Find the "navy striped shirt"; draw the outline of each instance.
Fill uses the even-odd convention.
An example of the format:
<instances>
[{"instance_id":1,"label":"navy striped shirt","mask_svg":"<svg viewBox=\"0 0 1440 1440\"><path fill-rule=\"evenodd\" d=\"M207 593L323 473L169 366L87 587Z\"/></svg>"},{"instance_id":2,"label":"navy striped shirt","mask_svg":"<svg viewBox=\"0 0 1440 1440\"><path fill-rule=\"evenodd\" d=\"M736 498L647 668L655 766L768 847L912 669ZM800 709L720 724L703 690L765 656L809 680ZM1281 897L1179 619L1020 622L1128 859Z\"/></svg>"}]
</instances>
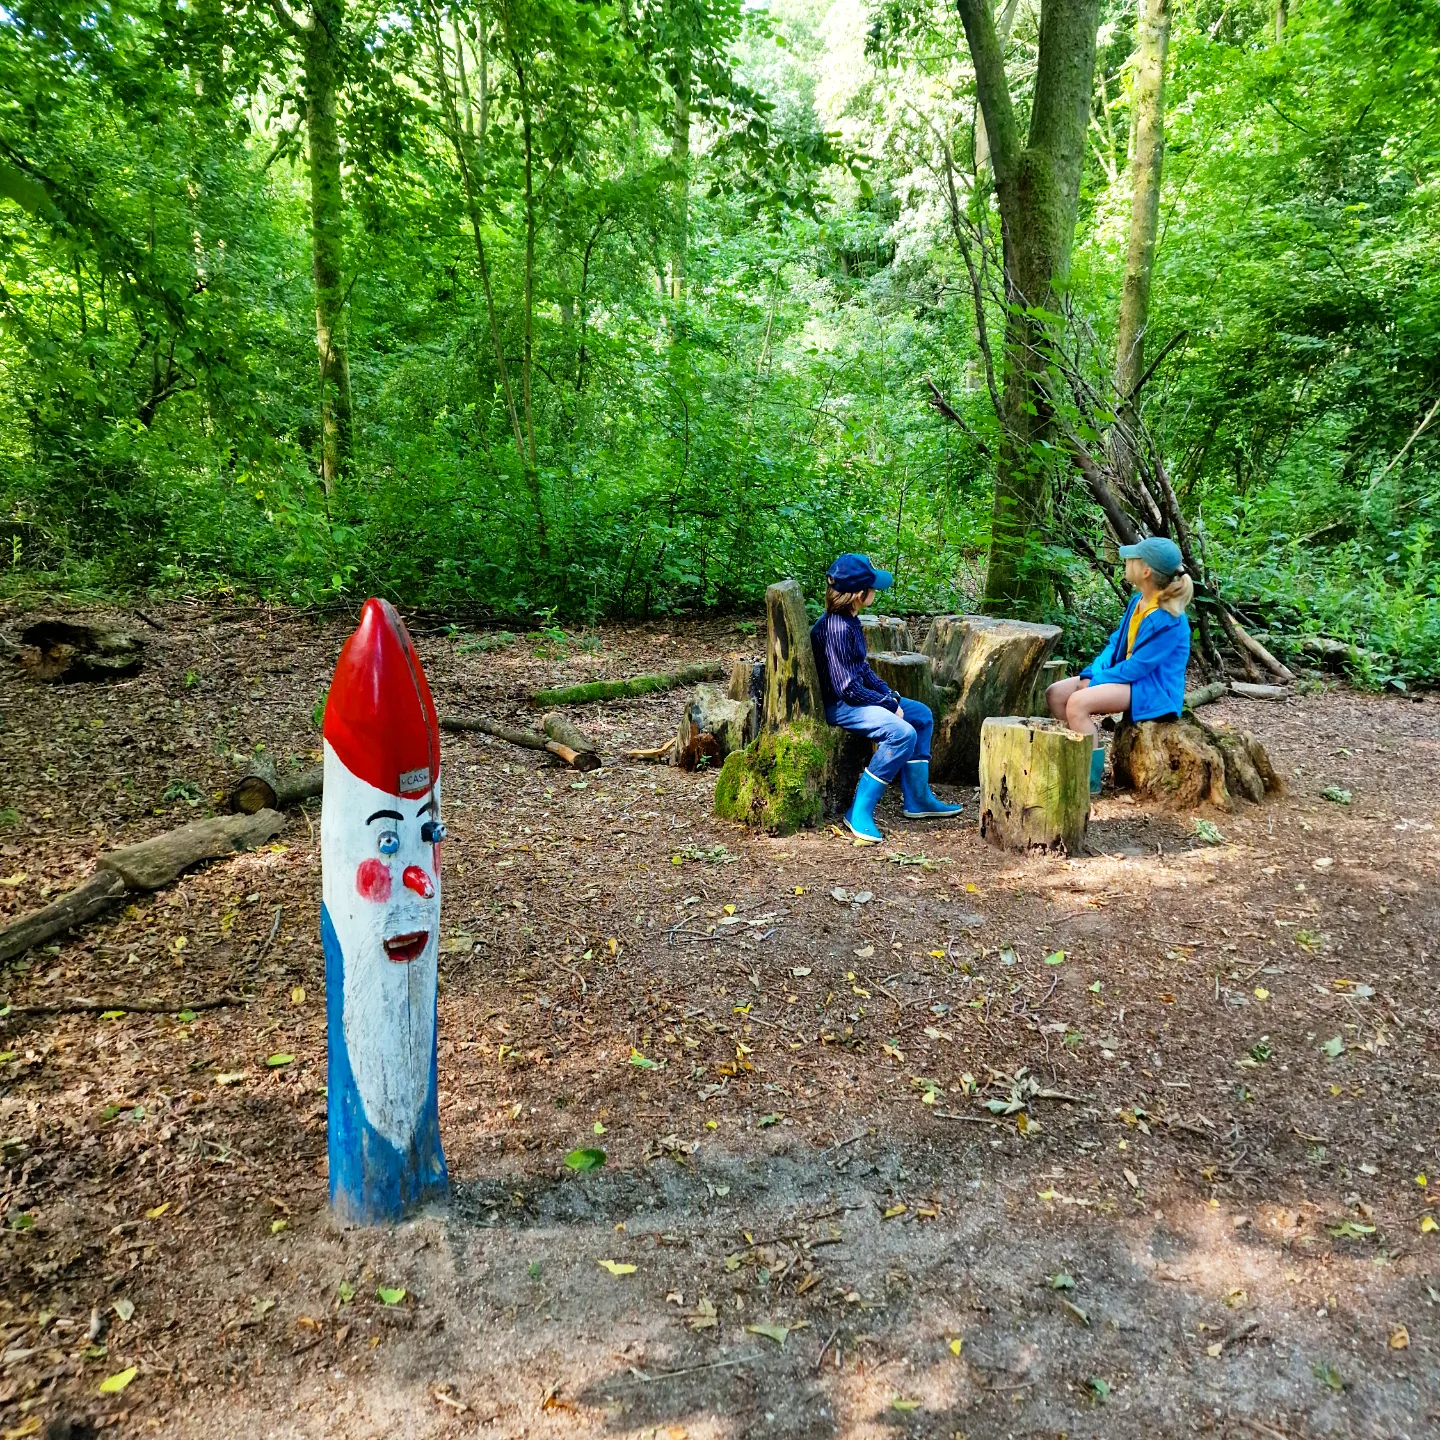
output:
<instances>
[{"instance_id":1,"label":"navy striped shirt","mask_svg":"<svg viewBox=\"0 0 1440 1440\"><path fill-rule=\"evenodd\" d=\"M828 611L813 625L810 635L824 703L828 709L838 702L854 706L886 705L893 691L869 668L862 626L857 617Z\"/></svg>"}]
</instances>

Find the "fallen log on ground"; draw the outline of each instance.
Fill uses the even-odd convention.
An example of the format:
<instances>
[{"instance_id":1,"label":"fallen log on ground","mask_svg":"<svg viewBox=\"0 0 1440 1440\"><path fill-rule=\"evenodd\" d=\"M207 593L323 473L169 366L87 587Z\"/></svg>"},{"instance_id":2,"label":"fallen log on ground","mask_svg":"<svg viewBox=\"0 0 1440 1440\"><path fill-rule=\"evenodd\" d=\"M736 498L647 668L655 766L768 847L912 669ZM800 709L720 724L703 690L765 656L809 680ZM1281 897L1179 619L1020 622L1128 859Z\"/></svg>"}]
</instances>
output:
<instances>
[{"instance_id":1,"label":"fallen log on ground","mask_svg":"<svg viewBox=\"0 0 1440 1440\"><path fill-rule=\"evenodd\" d=\"M1263 746L1246 732L1217 726L1213 727L1188 714L1175 721L1147 721L1119 726L1111 755L1116 789L1130 789L1171 809L1192 809L1207 804L1231 811L1236 796L1258 803L1268 794L1284 794L1284 787Z\"/></svg>"},{"instance_id":2,"label":"fallen log on ground","mask_svg":"<svg viewBox=\"0 0 1440 1440\"><path fill-rule=\"evenodd\" d=\"M240 773L227 798L228 807L233 813L254 814L263 809L286 810L322 793L324 769L322 764L279 777L273 758L262 755L248 758L240 767Z\"/></svg>"},{"instance_id":3,"label":"fallen log on ground","mask_svg":"<svg viewBox=\"0 0 1440 1440\"><path fill-rule=\"evenodd\" d=\"M193 822L150 839L98 857L95 873L78 887L40 910L21 916L0 929L0 963L8 962L31 948L46 943L104 912L126 894L157 890L173 882L183 871L205 860L222 858L271 840L283 830L284 816L268 808L253 815L218 816Z\"/></svg>"},{"instance_id":4,"label":"fallen log on ground","mask_svg":"<svg viewBox=\"0 0 1440 1440\"><path fill-rule=\"evenodd\" d=\"M477 717L449 716L440 718L440 729L451 732L477 732L486 734L522 748L548 752L571 768L581 771L588 771L600 768L602 761L600 756L594 749L578 750L546 734L502 725Z\"/></svg>"},{"instance_id":5,"label":"fallen log on ground","mask_svg":"<svg viewBox=\"0 0 1440 1440\"><path fill-rule=\"evenodd\" d=\"M178 1001L166 1002L147 1000L132 1001L119 998L103 1001L92 1000L82 997L69 997L63 1002L48 1004L7 1006L1 1019L8 1020L18 1018L68 1014L107 1014L114 1012L145 1014L176 1014L186 1011L194 1013L248 1003L252 997L238 994L228 994L197 1001Z\"/></svg>"},{"instance_id":6,"label":"fallen log on ground","mask_svg":"<svg viewBox=\"0 0 1440 1440\"><path fill-rule=\"evenodd\" d=\"M1223 700L1230 692L1230 682L1226 680L1213 680L1207 685L1201 685L1198 689L1185 691L1185 709L1190 710L1197 710L1203 705L1212 705L1218 700Z\"/></svg>"},{"instance_id":7,"label":"fallen log on ground","mask_svg":"<svg viewBox=\"0 0 1440 1440\"><path fill-rule=\"evenodd\" d=\"M620 698L631 698L700 682L725 679L725 666L719 659L697 663L667 672L637 675L628 679L595 681L564 687L545 689L532 693L529 698L534 704L549 705L578 704Z\"/></svg>"},{"instance_id":8,"label":"fallen log on ground","mask_svg":"<svg viewBox=\"0 0 1440 1440\"><path fill-rule=\"evenodd\" d=\"M146 641L115 627L97 623L77 622L58 619L45 619L29 625L21 634L21 644L39 649L39 659L31 668L36 677L47 682L108 681L132 675L141 668Z\"/></svg>"}]
</instances>

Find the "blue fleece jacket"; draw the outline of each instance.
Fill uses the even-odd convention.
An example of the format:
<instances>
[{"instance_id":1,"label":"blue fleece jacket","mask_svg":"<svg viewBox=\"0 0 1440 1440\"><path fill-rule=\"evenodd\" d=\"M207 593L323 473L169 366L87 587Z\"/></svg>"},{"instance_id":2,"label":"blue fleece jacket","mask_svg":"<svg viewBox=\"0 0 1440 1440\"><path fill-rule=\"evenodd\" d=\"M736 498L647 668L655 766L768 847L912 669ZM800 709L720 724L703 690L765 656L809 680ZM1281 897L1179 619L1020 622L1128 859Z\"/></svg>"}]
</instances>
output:
<instances>
[{"instance_id":1,"label":"blue fleece jacket","mask_svg":"<svg viewBox=\"0 0 1440 1440\"><path fill-rule=\"evenodd\" d=\"M812 627L810 636L824 703L828 711L838 702L858 707L880 705L893 710L897 708L893 690L869 668L863 629L857 617L827 611Z\"/></svg>"},{"instance_id":2,"label":"blue fleece jacket","mask_svg":"<svg viewBox=\"0 0 1440 1440\"><path fill-rule=\"evenodd\" d=\"M1131 719L1138 721L1176 715L1183 710L1186 673L1190 651L1190 625L1185 615L1174 615L1160 608L1151 612L1140 623L1133 649L1126 653L1130 619L1142 596L1137 592L1132 597L1117 628L1095 660L1080 673L1094 684L1121 683L1131 686Z\"/></svg>"}]
</instances>

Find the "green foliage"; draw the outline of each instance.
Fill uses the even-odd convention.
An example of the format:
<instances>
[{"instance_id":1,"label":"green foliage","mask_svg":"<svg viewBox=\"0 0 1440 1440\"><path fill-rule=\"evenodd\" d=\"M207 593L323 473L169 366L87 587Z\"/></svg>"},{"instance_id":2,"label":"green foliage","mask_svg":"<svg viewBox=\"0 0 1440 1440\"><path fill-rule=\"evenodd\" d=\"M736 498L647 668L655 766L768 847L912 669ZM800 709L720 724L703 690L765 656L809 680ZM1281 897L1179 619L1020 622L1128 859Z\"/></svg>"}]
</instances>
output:
<instances>
[{"instance_id":1,"label":"green foliage","mask_svg":"<svg viewBox=\"0 0 1440 1440\"><path fill-rule=\"evenodd\" d=\"M930 0L828 10L807 0L609 3L345 9L336 94L345 162L345 313L356 424L352 466L331 495L318 484L319 423L301 46L264 6L108 11L21 0L0 32L0 593L207 592L315 605L380 593L406 604L486 614L569 647L578 621L757 606L768 582L792 573L812 592L836 551L858 548L897 573L896 610L970 609L983 585L997 438L960 223L995 234L995 198L975 150L973 79L953 6ZM1415 685L1440 678L1440 416L1421 426L1440 392L1440 72L1427 0L1292 0L1280 40L1269 3L1183 0L1174 7L1164 185L1148 354L1177 340L1141 396L1199 540L1247 620L1292 660L1310 635L1349 641L1361 683ZM1125 262L1133 5L1106 0L1093 117L1064 323L1104 376ZM1091 502L1062 488L1055 501L1070 541L1037 524L1030 560L1052 582L1067 655L1088 659L1113 624L1118 599L1095 566L1103 535ZM1009 41L1016 107L1027 124L1038 12L1020 6ZM693 122L687 163L675 139L676 100L686 96ZM1042 446L1032 463L1061 476L1062 459ZM935 412L931 380L960 423Z\"/></svg>"}]
</instances>

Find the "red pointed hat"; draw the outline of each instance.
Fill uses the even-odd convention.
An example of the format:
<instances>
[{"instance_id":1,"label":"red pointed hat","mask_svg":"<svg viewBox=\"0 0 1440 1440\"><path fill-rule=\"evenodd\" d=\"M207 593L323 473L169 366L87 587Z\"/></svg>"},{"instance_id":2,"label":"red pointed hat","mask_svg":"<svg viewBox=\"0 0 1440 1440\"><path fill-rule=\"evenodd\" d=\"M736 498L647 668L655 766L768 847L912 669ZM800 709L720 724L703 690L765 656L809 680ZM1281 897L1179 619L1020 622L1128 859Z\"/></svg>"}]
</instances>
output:
<instances>
[{"instance_id":1,"label":"red pointed hat","mask_svg":"<svg viewBox=\"0 0 1440 1440\"><path fill-rule=\"evenodd\" d=\"M373 598L366 602L357 628L342 648L329 692L323 723L323 736L350 771L379 790L408 797L422 796L438 778L440 757L438 718L421 663L402 621L390 602Z\"/></svg>"}]
</instances>

